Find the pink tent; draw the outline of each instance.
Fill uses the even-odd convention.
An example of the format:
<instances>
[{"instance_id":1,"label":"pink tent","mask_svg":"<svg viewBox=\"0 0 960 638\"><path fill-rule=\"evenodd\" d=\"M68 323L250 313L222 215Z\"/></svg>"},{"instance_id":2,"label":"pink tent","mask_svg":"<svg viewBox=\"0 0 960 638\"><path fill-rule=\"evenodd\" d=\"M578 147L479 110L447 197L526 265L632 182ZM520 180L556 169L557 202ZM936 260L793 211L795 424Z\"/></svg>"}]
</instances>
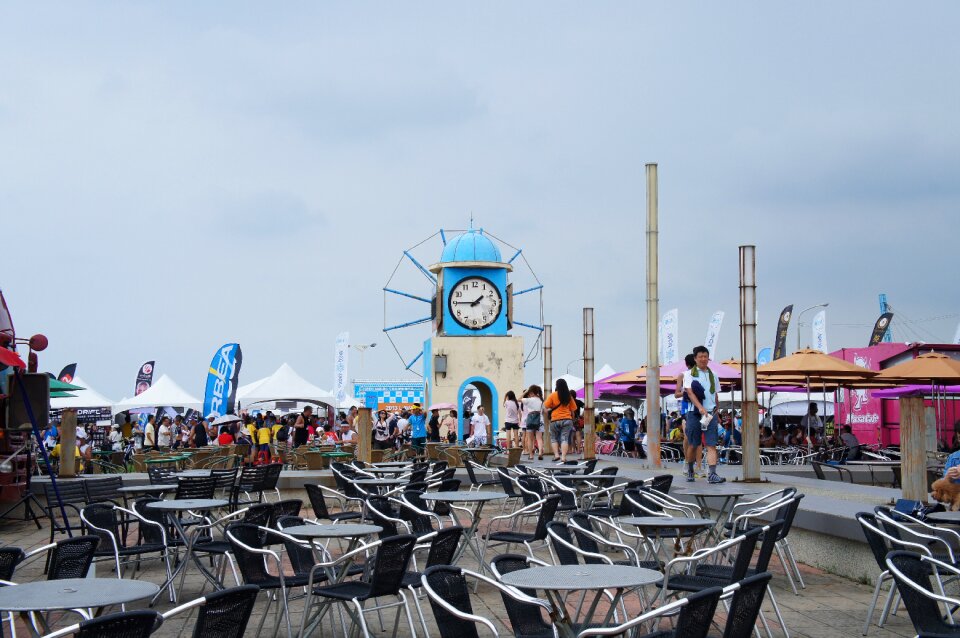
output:
<instances>
[{"instance_id":1,"label":"pink tent","mask_svg":"<svg viewBox=\"0 0 960 638\"><path fill-rule=\"evenodd\" d=\"M739 380L741 377L739 370L710 359L708 366L720 380ZM671 378L674 379L680 374L688 370L684 361L674 363L659 367L661 379Z\"/></svg>"},{"instance_id":2,"label":"pink tent","mask_svg":"<svg viewBox=\"0 0 960 638\"><path fill-rule=\"evenodd\" d=\"M901 386L903 387L875 390L871 391L872 398L898 398L903 396L920 395L949 394L960 394L960 385L946 386L913 385Z\"/></svg>"}]
</instances>

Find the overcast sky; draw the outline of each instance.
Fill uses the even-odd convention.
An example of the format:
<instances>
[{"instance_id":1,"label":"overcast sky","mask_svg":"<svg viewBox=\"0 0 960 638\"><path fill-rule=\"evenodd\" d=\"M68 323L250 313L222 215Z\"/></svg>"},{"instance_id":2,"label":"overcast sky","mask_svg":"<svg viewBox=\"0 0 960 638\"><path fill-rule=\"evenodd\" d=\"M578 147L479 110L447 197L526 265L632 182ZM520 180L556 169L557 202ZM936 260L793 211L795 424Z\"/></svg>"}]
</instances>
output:
<instances>
[{"instance_id":1,"label":"overcast sky","mask_svg":"<svg viewBox=\"0 0 960 638\"><path fill-rule=\"evenodd\" d=\"M464 228L470 220L521 248L544 286L545 319L555 326L555 374L582 355L581 307L596 307L597 365L634 368L645 362L644 162L660 163L661 312L679 307L681 349L702 343L711 313L726 311L718 355L738 355L738 244L757 244L760 346L771 345L778 311L828 302L828 346L865 346L884 291L896 310L897 340L950 341L960 316L960 289L956 284L960 207L960 38L960 6L952 2L913 4L886 2L563 3L551 2L136 3L7 3L0 15L0 208L5 240L2 286L20 334L46 333L52 346L41 355L41 368L52 371L76 360L79 375L115 401L132 393L137 367L147 359L201 398L206 367L217 346L237 340L245 351L241 384L267 375L285 361L321 387L332 387L334 337L348 329L354 343L379 343L364 359L351 358L351 377L410 378L385 338L382 289L404 251L442 228ZM406 357L430 331L422 325L397 336ZM528 365L527 381L540 379L540 360ZM388 310L414 320L422 308Z\"/></svg>"}]
</instances>

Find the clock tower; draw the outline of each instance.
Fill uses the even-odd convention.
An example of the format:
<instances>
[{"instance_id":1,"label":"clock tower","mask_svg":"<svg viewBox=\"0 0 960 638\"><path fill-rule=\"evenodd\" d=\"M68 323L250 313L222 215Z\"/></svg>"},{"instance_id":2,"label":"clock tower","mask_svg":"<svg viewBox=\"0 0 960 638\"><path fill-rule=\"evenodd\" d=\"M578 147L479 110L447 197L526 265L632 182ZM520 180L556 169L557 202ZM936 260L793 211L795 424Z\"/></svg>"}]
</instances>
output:
<instances>
[{"instance_id":1,"label":"clock tower","mask_svg":"<svg viewBox=\"0 0 960 638\"><path fill-rule=\"evenodd\" d=\"M439 262L427 268L436 275L437 282L432 311L434 335L423 343L423 369L427 404L450 403L457 406L460 439L470 428L464 421L463 394L469 386L475 387L495 431L502 428L501 407L505 393L512 389L519 397L523 390L523 370L524 354L522 337L512 335L512 286L508 280L513 268L511 264L503 262L499 248L483 232L472 228L445 243Z\"/></svg>"}]
</instances>

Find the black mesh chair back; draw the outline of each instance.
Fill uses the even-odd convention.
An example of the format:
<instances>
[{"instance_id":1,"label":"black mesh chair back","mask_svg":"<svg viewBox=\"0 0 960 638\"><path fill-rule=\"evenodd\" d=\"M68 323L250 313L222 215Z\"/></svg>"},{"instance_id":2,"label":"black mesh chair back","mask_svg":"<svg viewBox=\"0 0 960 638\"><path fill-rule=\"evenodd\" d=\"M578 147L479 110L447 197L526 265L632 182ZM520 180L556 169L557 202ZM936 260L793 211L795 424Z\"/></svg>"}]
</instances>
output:
<instances>
[{"instance_id":1,"label":"black mesh chair back","mask_svg":"<svg viewBox=\"0 0 960 638\"><path fill-rule=\"evenodd\" d=\"M163 513L158 510L147 507L149 503L160 501L161 499L154 497L145 497L135 500L132 508L138 515L147 520L159 524L165 529L169 526ZM167 541L162 530L153 525L139 525L139 531L144 541L150 544L162 544Z\"/></svg>"},{"instance_id":2,"label":"black mesh chair back","mask_svg":"<svg viewBox=\"0 0 960 638\"><path fill-rule=\"evenodd\" d=\"M426 563L426 567L431 567L437 565L451 565L464 530L461 526L451 526L437 530L437 534L433 539L429 549Z\"/></svg>"},{"instance_id":3,"label":"black mesh chair back","mask_svg":"<svg viewBox=\"0 0 960 638\"><path fill-rule=\"evenodd\" d=\"M271 520L274 514L274 506L268 503L257 503L247 507L243 517L242 522L255 525L266 527L270 526Z\"/></svg>"},{"instance_id":4,"label":"black mesh chair back","mask_svg":"<svg viewBox=\"0 0 960 638\"><path fill-rule=\"evenodd\" d=\"M885 561L889 551L886 540L878 533L868 526L872 526L879 529L883 529L875 514L866 512L860 512L855 516L860 524L869 546L874 557L882 571L886 571L887 567Z\"/></svg>"},{"instance_id":5,"label":"black mesh chair back","mask_svg":"<svg viewBox=\"0 0 960 638\"><path fill-rule=\"evenodd\" d=\"M616 477L619 469L617 466L612 466L601 469L597 476L605 478L597 478L594 482L597 487L603 489L607 489L613 486Z\"/></svg>"},{"instance_id":6,"label":"black mesh chair back","mask_svg":"<svg viewBox=\"0 0 960 638\"><path fill-rule=\"evenodd\" d=\"M524 505L530 505L545 497L545 493L542 482L535 476L527 475L518 478L519 485L523 488L520 492Z\"/></svg>"},{"instance_id":7,"label":"black mesh chair back","mask_svg":"<svg viewBox=\"0 0 960 638\"><path fill-rule=\"evenodd\" d=\"M635 505L634 502L641 502L641 498L642 492L640 488L626 489L621 496L618 511L618 516L643 516L648 514ZM658 511L662 511L658 504Z\"/></svg>"},{"instance_id":8,"label":"black mesh chair back","mask_svg":"<svg viewBox=\"0 0 960 638\"><path fill-rule=\"evenodd\" d=\"M283 543L286 555L289 560L295 574L300 575L308 574L316 563L316 558L309 546L283 538ZM277 527L282 531L286 528L305 524L304 519L298 516L281 516L277 522ZM268 535L268 540L277 540L277 537L270 539Z\"/></svg>"},{"instance_id":9,"label":"black mesh chair back","mask_svg":"<svg viewBox=\"0 0 960 638\"><path fill-rule=\"evenodd\" d=\"M781 518L768 525L769 530L763 534L762 541L753 570L756 573L766 572L774 551L776 543L779 540L782 527L785 523Z\"/></svg>"},{"instance_id":10,"label":"black mesh chair back","mask_svg":"<svg viewBox=\"0 0 960 638\"><path fill-rule=\"evenodd\" d=\"M263 490L276 490L283 467L282 463L273 463L266 466L266 470L264 475Z\"/></svg>"},{"instance_id":11,"label":"black mesh chair back","mask_svg":"<svg viewBox=\"0 0 960 638\"><path fill-rule=\"evenodd\" d=\"M649 488L640 488L639 490L631 491L630 495L632 499L645 509L651 512L660 513L664 512L663 507L656 498L646 493ZM638 515L648 515L648 513L638 509Z\"/></svg>"},{"instance_id":12,"label":"black mesh chair back","mask_svg":"<svg viewBox=\"0 0 960 638\"><path fill-rule=\"evenodd\" d=\"M425 570L424 576L428 585L439 597L458 610L469 614L473 614L469 589L465 578L460 567L439 565ZM431 596L430 601L440 638L479 638L476 625L472 622L455 616L434 601Z\"/></svg>"},{"instance_id":13,"label":"black mesh chair back","mask_svg":"<svg viewBox=\"0 0 960 638\"><path fill-rule=\"evenodd\" d=\"M901 576L891 571L899 593L903 600L915 630L920 635L959 635L957 625L949 625L943 621L942 610L936 600L925 595L903 580ZM931 593L935 591L930 579L931 565L924 563L920 554L904 551L892 551L885 558L910 581L924 590Z\"/></svg>"},{"instance_id":14,"label":"black mesh chair back","mask_svg":"<svg viewBox=\"0 0 960 638\"><path fill-rule=\"evenodd\" d=\"M424 480L427 476L428 468L423 468L412 471L408 479L408 482L419 482Z\"/></svg>"},{"instance_id":15,"label":"black mesh chair back","mask_svg":"<svg viewBox=\"0 0 960 638\"><path fill-rule=\"evenodd\" d=\"M306 492L312 508L315 519L329 519L329 511L326 504L323 492L318 484L305 484L304 488Z\"/></svg>"},{"instance_id":16,"label":"black mesh chair back","mask_svg":"<svg viewBox=\"0 0 960 638\"><path fill-rule=\"evenodd\" d=\"M551 540L551 547L558 560L560 565L580 565L579 554L569 546L574 544L567 523L558 521L552 521L547 523L547 527ZM554 537L559 538L561 542L557 542Z\"/></svg>"},{"instance_id":17,"label":"black mesh chair back","mask_svg":"<svg viewBox=\"0 0 960 638\"><path fill-rule=\"evenodd\" d=\"M257 585L244 585L205 595L205 603L200 607L192 636L196 638L239 638L243 636L260 589Z\"/></svg>"},{"instance_id":18,"label":"black mesh chair back","mask_svg":"<svg viewBox=\"0 0 960 638\"><path fill-rule=\"evenodd\" d=\"M735 593L731 602L723 638L750 638L754 632L761 605L767 589L768 584L772 576L769 572L762 572L742 580L739 588Z\"/></svg>"},{"instance_id":19,"label":"black mesh chair back","mask_svg":"<svg viewBox=\"0 0 960 638\"><path fill-rule=\"evenodd\" d=\"M711 627L714 615L723 590L719 587L712 587L686 596L687 604L682 607L679 614L671 638L706 638Z\"/></svg>"},{"instance_id":20,"label":"black mesh chair back","mask_svg":"<svg viewBox=\"0 0 960 638\"><path fill-rule=\"evenodd\" d=\"M774 519L783 519L784 523L780 530L778 540L781 540L787 536L792 526L801 501L804 498L805 494L795 494L791 501L780 507L774 515Z\"/></svg>"},{"instance_id":21,"label":"black mesh chair back","mask_svg":"<svg viewBox=\"0 0 960 638\"><path fill-rule=\"evenodd\" d=\"M450 478L441 481L437 491L442 492L456 492L460 490L461 484L461 479ZM444 516L449 515L451 510L448 503L437 501L434 506L433 512L439 515Z\"/></svg>"},{"instance_id":22,"label":"black mesh chair back","mask_svg":"<svg viewBox=\"0 0 960 638\"><path fill-rule=\"evenodd\" d=\"M248 466L241 469L237 482L236 489L245 492L257 492L262 491L263 480L266 472L266 466Z\"/></svg>"},{"instance_id":23,"label":"black mesh chair back","mask_svg":"<svg viewBox=\"0 0 960 638\"><path fill-rule=\"evenodd\" d=\"M515 488L513 481L510 478L506 470L498 467L497 472L498 479L499 478L502 490L511 498L518 498L520 495Z\"/></svg>"},{"instance_id":24,"label":"black mesh chair back","mask_svg":"<svg viewBox=\"0 0 960 638\"><path fill-rule=\"evenodd\" d=\"M162 623L162 617L158 612L151 610L133 610L106 615L79 623L78 629L74 634L74 638L145 638L153 633Z\"/></svg>"},{"instance_id":25,"label":"black mesh chair back","mask_svg":"<svg viewBox=\"0 0 960 638\"><path fill-rule=\"evenodd\" d=\"M247 547L255 549L263 549L261 531L258 526L246 523L233 523L227 527L227 539L230 544L242 577L245 584L265 586L276 583L276 577L268 572L262 555L251 552L233 540L231 536Z\"/></svg>"},{"instance_id":26,"label":"black mesh chair back","mask_svg":"<svg viewBox=\"0 0 960 638\"><path fill-rule=\"evenodd\" d=\"M86 504L86 491L82 480L57 480L57 487L60 496L60 500L64 505L63 511L60 510L57 494L50 482L43 485L46 502L44 509L51 523L50 539L52 543L55 532L66 530L63 518L65 512L67 517L71 520L71 526L79 527L79 509Z\"/></svg>"},{"instance_id":27,"label":"black mesh chair back","mask_svg":"<svg viewBox=\"0 0 960 638\"><path fill-rule=\"evenodd\" d=\"M73 578L85 578L95 555L99 542L99 538L93 534L64 539L57 542L55 547L50 550L49 568L47 574L47 580L55 580Z\"/></svg>"},{"instance_id":28,"label":"black mesh chair back","mask_svg":"<svg viewBox=\"0 0 960 638\"><path fill-rule=\"evenodd\" d=\"M176 477L176 469L171 467L163 467L149 466L147 469L148 477L151 485L175 484L177 482Z\"/></svg>"},{"instance_id":29,"label":"black mesh chair back","mask_svg":"<svg viewBox=\"0 0 960 638\"><path fill-rule=\"evenodd\" d=\"M404 534L390 537L382 540L372 561L373 568L370 574L370 590L369 597L373 598L381 596L397 595L408 567L416 541L416 536Z\"/></svg>"},{"instance_id":30,"label":"black mesh chair back","mask_svg":"<svg viewBox=\"0 0 960 638\"><path fill-rule=\"evenodd\" d=\"M594 458L586 461L584 469L584 474L590 474L594 472L599 459Z\"/></svg>"},{"instance_id":31,"label":"black mesh chair back","mask_svg":"<svg viewBox=\"0 0 960 638\"><path fill-rule=\"evenodd\" d=\"M375 525L379 526L383 529L379 533L379 539L385 539L396 536L400 533L393 519L398 518L392 508L387 498L378 496L371 496L366 501L366 505L367 515Z\"/></svg>"},{"instance_id":32,"label":"black mesh chair back","mask_svg":"<svg viewBox=\"0 0 960 638\"><path fill-rule=\"evenodd\" d=\"M537 521L537 525L531 542L546 540L547 534L547 523L553 521L560 502L560 497L556 495L549 495L544 501L541 506Z\"/></svg>"},{"instance_id":33,"label":"black mesh chair back","mask_svg":"<svg viewBox=\"0 0 960 638\"><path fill-rule=\"evenodd\" d=\"M117 475L112 477L93 479L87 479L83 482L86 494L86 503L111 502L118 504L122 502L122 494L117 490L123 486L123 480L121 476Z\"/></svg>"},{"instance_id":34,"label":"black mesh chair back","mask_svg":"<svg viewBox=\"0 0 960 638\"><path fill-rule=\"evenodd\" d=\"M587 553L598 554L602 553L601 549L595 539L589 535L582 532L579 528L589 531L594 531L588 516L584 514L576 513L569 518L576 524L571 528L574 536L580 549ZM580 556L585 564L604 564L603 560L597 557L591 556Z\"/></svg>"},{"instance_id":35,"label":"black mesh chair back","mask_svg":"<svg viewBox=\"0 0 960 638\"><path fill-rule=\"evenodd\" d=\"M108 555L112 557L115 543L121 546L123 538L114 504L96 503L83 508L83 516L90 524L89 533L99 538L99 543L96 555L101 556Z\"/></svg>"},{"instance_id":36,"label":"black mesh chair back","mask_svg":"<svg viewBox=\"0 0 960 638\"><path fill-rule=\"evenodd\" d=\"M672 486L673 479L673 475L669 474L664 474L662 475L658 475L653 477L650 484L650 488L667 495Z\"/></svg>"},{"instance_id":37,"label":"black mesh chair back","mask_svg":"<svg viewBox=\"0 0 960 638\"><path fill-rule=\"evenodd\" d=\"M412 532L420 537L433 531L433 519L430 515L421 513L415 509L416 505L411 506L405 503L399 506L399 511L398 515L400 519L406 521L409 525Z\"/></svg>"},{"instance_id":38,"label":"black mesh chair back","mask_svg":"<svg viewBox=\"0 0 960 638\"><path fill-rule=\"evenodd\" d=\"M216 490L226 491L228 493L232 492L232 490L236 482L239 471L239 468L234 467L232 468L228 468L210 469L211 474L216 480Z\"/></svg>"},{"instance_id":39,"label":"black mesh chair back","mask_svg":"<svg viewBox=\"0 0 960 638\"><path fill-rule=\"evenodd\" d=\"M210 476L208 477L179 477L175 498L178 500L185 499L213 499L216 488L216 478Z\"/></svg>"},{"instance_id":40,"label":"black mesh chair back","mask_svg":"<svg viewBox=\"0 0 960 638\"><path fill-rule=\"evenodd\" d=\"M0 580L9 581L13 581L13 575L17 565L25 558L25 554L21 548L9 546L0 548Z\"/></svg>"},{"instance_id":41,"label":"black mesh chair back","mask_svg":"<svg viewBox=\"0 0 960 638\"><path fill-rule=\"evenodd\" d=\"M435 473L445 471L448 467L448 461L435 461L431 467L431 471Z\"/></svg>"},{"instance_id":42,"label":"black mesh chair back","mask_svg":"<svg viewBox=\"0 0 960 638\"><path fill-rule=\"evenodd\" d=\"M411 490L404 488L403 497L405 499L416 508L423 511L430 511L431 509L430 505L426 503L422 496L423 492Z\"/></svg>"},{"instance_id":43,"label":"black mesh chair back","mask_svg":"<svg viewBox=\"0 0 960 638\"><path fill-rule=\"evenodd\" d=\"M419 481L417 482L409 483L404 486L404 492L415 492L422 493L426 491L429 487L426 481Z\"/></svg>"},{"instance_id":44,"label":"black mesh chair back","mask_svg":"<svg viewBox=\"0 0 960 638\"><path fill-rule=\"evenodd\" d=\"M532 604L519 601L507 595L501 591L501 598L516 636L547 636L552 635L552 626L543 619L540 607ZM493 559L491 563L496 573L502 575L530 567L527 556L516 554L501 554ZM536 591L531 589L516 588L522 593L530 597L536 597Z\"/></svg>"},{"instance_id":45,"label":"black mesh chair back","mask_svg":"<svg viewBox=\"0 0 960 638\"><path fill-rule=\"evenodd\" d=\"M742 533L743 539L737 547L737 553L733 563L732 569L731 582L739 581L745 577L752 561L758 540L763 531L761 527L757 527Z\"/></svg>"},{"instance_id":46,"label":"black mesh chair back","mask_svg":"<svg viewBox=\"0 0 960 638\"><path fill-rule=\"evenodd\" d=\"M272 515L268 527L275 527L278 519L283 516L299 516L302 506L302 500L298 499L288 499L276 502L272 506Z\"/></svg>"}]
</instances>

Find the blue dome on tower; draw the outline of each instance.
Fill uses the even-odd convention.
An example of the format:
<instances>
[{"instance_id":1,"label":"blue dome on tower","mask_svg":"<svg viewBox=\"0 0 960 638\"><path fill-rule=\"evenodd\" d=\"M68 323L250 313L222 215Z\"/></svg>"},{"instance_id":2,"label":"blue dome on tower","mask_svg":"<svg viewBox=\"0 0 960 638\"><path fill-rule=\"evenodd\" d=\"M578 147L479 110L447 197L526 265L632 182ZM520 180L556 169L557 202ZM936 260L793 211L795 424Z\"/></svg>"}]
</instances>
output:
<instances>
[{"instance_id":1,"label":"blue dome on tower","mask_svg":"<svg viewBox=\"0 0 960 638\"><path fill-rule=\"evenodd\" d=\"M439 262L483 261L488 262L501 262L501 254L494 242L484 235L482 229L478 230L471 229L451 239L444 248Z\"/></svg>"}]
</instances>

